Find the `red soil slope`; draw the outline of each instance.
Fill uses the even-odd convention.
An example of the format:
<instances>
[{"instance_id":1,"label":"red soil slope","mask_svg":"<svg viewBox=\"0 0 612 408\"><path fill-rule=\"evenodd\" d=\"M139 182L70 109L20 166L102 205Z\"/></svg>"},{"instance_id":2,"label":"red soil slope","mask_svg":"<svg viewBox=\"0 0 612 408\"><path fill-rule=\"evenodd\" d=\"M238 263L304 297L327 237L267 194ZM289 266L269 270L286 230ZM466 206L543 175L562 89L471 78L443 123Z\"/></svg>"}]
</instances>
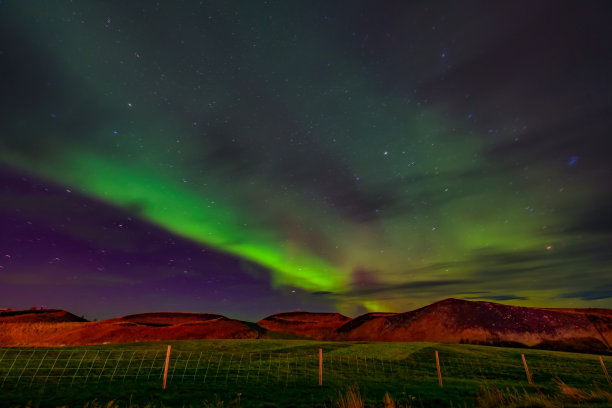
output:
<instances>
[{"instance_id":1,"label":"red soil slope","mask_svg":"<svg viewBox=\"0 0 612 408\"><path fill-rule=\"evenodd\" d=\"M147 326L156 326L161 327L168 326L191 323L216 322L229 319L217 314L199 313L160 312L153 313L147 313L128 315L122 317L105 320L102 322L109 323L114 323L127 322L139 324Z\"/></svg>"},{"instance_id":2,"label":"red soil slope","mask_svg":"<svg viewBox=\"0 0 612 408\"><path fill-rule=\"evenodd\" d=\"M499 345L517 343L528 346L539 346L566 350L599 351L609 351L609 341L612 337L612 315L604 313L579 312L575 310L533 308L502 305L497 303L447 299L413 311L385 316L366 316L359 317L339 328L335 339L340 340L458 342Z\"/></svg>"},{"instance_id":3,"label":"red soil slope","mask_svg":"<svg viewBox=\"0 0 612 408\"><path fill-rule=\"evenodd\" d=\"M0 346L52 346L134 342L145 341L200 339L252 339L260 337L260 332L243 322L226 318L221 315L189 313L148 313L139 315L132 315L98 322L78 323L63 323L55 324L47 323L27 324L11 323L0 325Z\"/></svg>"},{"instance_id":4,"label":"red soil slope","mask_svg":"<svg viewBox=\"0 0 612 408\"><path fill-rule=\"evenodd\" d=\"M0 310L0 323L17 323L40 322L56 323L65 322L87 322L87 320L77 316L64 310L57 309L35 310L12 310Z\"/></svg>"},{"instance_id":5,"label":"red soil slope","mask_svg":"<svg viewBox=\"0 0 612 408\"><path fill-rule=\"evenodd\" d=\"M337 313L314 313L299 311L297 312L291 312L281 313L269 316L256 323L260 326L270 331L288 333L320 340L334 337L338 328L351 320L351 318Z\"/></svg>"}]
</instances>

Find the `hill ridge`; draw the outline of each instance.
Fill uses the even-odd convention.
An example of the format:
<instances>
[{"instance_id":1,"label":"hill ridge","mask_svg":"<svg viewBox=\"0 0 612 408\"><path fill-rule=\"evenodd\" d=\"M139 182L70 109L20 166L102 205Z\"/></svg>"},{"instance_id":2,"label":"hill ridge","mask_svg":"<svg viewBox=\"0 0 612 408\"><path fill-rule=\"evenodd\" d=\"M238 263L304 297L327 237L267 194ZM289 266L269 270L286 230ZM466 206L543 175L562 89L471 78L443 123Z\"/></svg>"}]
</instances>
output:
<instances>
[{"instance_id":1,"label":"hill ridge","mask_svg":"<svg viewBox=\"0 0 612 408\"><path fill-rule=\"evenodd\" d=\"M50 344L92 344L106 342L208 338L306 338L335 341L425 341L498 345L512 344L516 345L574 351L587 351L611 354L612 310L599 308L546 308L509 305L483 300L474 301L450 297L407 312L371 312L352 318L336 312L320 312L296 311L276 313L253 323L229 318L220 314L187 312L152 312L131 314L92 323L61 309L29 310L12 310L0 309L0 324L10 324L14 331L21 324L23 333L12 336L0 333L0 346L40 344L41 334L28 338L28 324L41 323L40 327L57 325L58 329L45 339Z\"/></svg>"}]
</instances>

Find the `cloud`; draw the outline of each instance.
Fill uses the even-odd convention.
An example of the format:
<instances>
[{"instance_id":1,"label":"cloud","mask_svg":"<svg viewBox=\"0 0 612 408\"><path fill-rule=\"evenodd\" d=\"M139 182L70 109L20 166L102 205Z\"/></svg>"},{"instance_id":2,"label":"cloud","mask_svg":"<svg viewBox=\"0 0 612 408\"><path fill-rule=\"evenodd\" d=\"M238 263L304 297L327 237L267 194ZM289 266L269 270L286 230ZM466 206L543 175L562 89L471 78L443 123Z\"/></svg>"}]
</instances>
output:
<instances>
[{"instance_id":1,"label":"cloud","mask_svg":"<svg viewBox=\"0 0 612 408\"><path fill-rule=\"evenodd\" d=\"M500 301L515 300L528 300L528 298L526 297L514 295L480 295L482 296L478 296L464 297L464 299L473 300L477 299L488 300Z\"/></svg>"},{"instance_id":2,"label":"cloud","mask_svg":"<svg viewBox=\"0 0 612 408\"><path fill-rule=\"evenodd\" d=\"M589 300L612 299L612 284L609 284L602 287L595 289L574 291L561 294L560 297L565 298L578 298L584 300Z\"/></svg>"},{"instance_id":3,"label":"cloud","mask_svg":"<svg viewBox=\"0 0 612 408\"><path fill-rule=\"evenodd\" d=\"M429 281L417 281L398 284L379 284L366 287L360 287L353 285L353 287L346 292L342 293L341 295L350 297L371 296L389 292L399 293L419 290L420 292L427 291L438 288L446 288L450 286L467 286L476 282L466 280L431 280Z\"/></svg>"}]
</instances>

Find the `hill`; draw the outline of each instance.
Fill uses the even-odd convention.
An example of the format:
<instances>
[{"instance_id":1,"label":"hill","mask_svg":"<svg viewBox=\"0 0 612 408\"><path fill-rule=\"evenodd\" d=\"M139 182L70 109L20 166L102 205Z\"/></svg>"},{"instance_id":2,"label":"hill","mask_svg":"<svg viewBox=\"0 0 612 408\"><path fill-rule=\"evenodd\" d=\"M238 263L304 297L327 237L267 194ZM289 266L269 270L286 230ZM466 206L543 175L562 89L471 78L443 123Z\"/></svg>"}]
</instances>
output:
<instances>
[{"instance_id":1,"label":"hill","mask_svg":"<svg viewBox=\"0 0 612 408\"><path fill-rule=\"evenodd\" d=\"M54 323L46 321L35 323L7 323L0 326L0 346L61 346L150 341L184 340L191 339L254 339L260 337L260 331L252 328L251 324L228 318L220 315L193 313L146 313L110 319L98 322L70 323Z\"/></svg>"},{"instance_id":2,"label":"hill","mask_svg":"<svg viewBox=\"0 0 612 408\"><path fill-rule=\"evenodd\" d=\"M450 298L410 312L378 316L370 314L358 317L339 328L335 339L347 341L420 341L500 345L513 345L556 349L605 352L610 350L609 338L612 334L612 315L600 311L594 314L588 309L581 311L577 309L550 309L513 306L481 301L468 301Z\"/></svg>"},{"instance_id":3,"label":"hill","mask_svg":"<svg viewBox=\"0 0 612 408\"><path fill-rule=\"evenodd\" d=\"M338 313L313 313L301 311L291 312L281 313L269 316L257 322L258 325L270 331L287 333L319 340L333 338L340 327L353 319Z\"/></svg>"},{"instance_id":4,"label":"hill","mask_svg":"<svg viewBox=\"0 0 612 408\"><path fill-rule=\"evenodd\" d=\"M56 309L31 309L23 310L1 309L0 312L0 323L21 323L44 322L51 323L74 322L87 322L87 320L64 310Z\"/></svg>"},{"instance_id":5,"label":"hill","mask_svg":"<svg viewBox=\"0 0 612 408\"><path fill-rule=\"evenodd\" d=\"M89 322L63 310L0 310L0 346L50 346L197 339L309 339L334 341L411 342L438 342L545 348L556 350L607 353L612 353L612 309L571 309L520 307L482 301L469 301L449 298L406 313L368 313L353 319L337 313L313 313L302 311L274 314L254 323L231 319L218 314L165 312L134 314L97 322Z\"/></svg>"}]
</instances>

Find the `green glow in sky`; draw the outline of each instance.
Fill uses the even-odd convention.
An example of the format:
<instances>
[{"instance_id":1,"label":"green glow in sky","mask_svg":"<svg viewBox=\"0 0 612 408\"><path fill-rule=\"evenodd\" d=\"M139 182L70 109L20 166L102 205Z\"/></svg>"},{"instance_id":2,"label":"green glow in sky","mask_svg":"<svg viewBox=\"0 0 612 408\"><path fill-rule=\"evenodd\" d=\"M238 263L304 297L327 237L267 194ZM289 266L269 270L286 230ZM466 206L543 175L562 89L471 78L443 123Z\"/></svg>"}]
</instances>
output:
<instances>
[{"instance_id":1,"label":"green glow in sky","mask_svg":"<svg viewBox=\"0 0 612 408\"><path fill-rule=\"evenodd\" d=\"M15 109L0 138L0 162L126 210L176 235L256 263L271 271L274 288L294 287L309 292L328 292L340 310L351 311L357 304L369 309L400 310L445 296L458 296L543 304L583 304L592 298L568 295L572 281L587 269L590 276L577 288L587 293L610 262L603 254L583 259L578 248L600 246L601 236L576 229L584 208L597 206L601 196L597 170L567 160L588 156L578 140L551 133L559 119L549 109L563 111L565 100L552 107L542 105L539 116L508 77L507 67L493 66L483 79L467 75L496 38L512 33L512 24L500 24L490 39L476 35L468 28L454 35L437 33L427 18L414 29L407 29L404 48L390 39L386 49L378 37L359 30L359 18L319 4L313 11L278 3L269 10L250 4L228 6L213 4L191 10L171 5L122 8L105 4L15 3L0 6L13 16L7 29L37 50L38 78L47 78L52 85L39 84L41 97L25 110ZM514 72L528 85L539 79L537 72ZM362 29L394 31L400 22L389 21L389 26ZM530 66L529 55L518 55L520 66ZM562 150L554 150L555 140L565 143ZM516 101L513 112L505 104L508 99ZM538 90L534 99L546 100ZM447 23L461 25L459 17Z\"/></svg>"}]
</instances>

